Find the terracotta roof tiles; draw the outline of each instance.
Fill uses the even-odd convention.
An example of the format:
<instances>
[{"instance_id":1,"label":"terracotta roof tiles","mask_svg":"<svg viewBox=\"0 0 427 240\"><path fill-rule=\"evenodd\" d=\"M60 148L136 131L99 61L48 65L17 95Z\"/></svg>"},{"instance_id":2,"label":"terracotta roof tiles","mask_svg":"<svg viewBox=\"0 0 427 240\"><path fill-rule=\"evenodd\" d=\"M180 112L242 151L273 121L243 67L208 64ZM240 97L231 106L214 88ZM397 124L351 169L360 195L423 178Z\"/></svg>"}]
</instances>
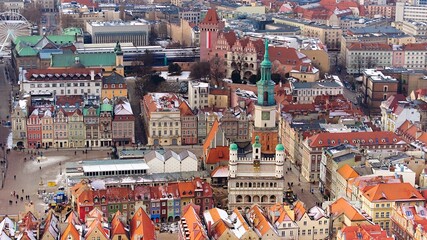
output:
<instances>
[{"instance_id":1,"label":"terracotta roof tiles","mask_svg":"<svg viewBox=\"0 0 427 240\"><path fill-rule=\"evenodd\" d=\"M409 183L387 183L383 184L379 184L364 192L363 195L366 198L371 202L382 201L425 201L421 194Z\"/></svg>"},{"instance_id":2,"label":"terracotta roof tiles","mask_svg":"<svg viewBox=\"0 0 427 240\"><path fill-rule=\"evenodd\" d=\"M344 214L349 220L354 221L363 221L367 220L363 215L346 200L344 198L340 198L333 202L330 206L330 211L334 216L338 216L342 214Z\"/></svg>"},{"instance_id":3,"label":"terracotta roof tiles","mask_svg":"<svg viewBox=\"0 0 427 240\"><path fill-rule=\"evenodd\" d=\"M218 146L218 147L210 149L208 155L206 159L206 164L215 164L220 162L221 161L229 161L229 147L227 146Z\"/></svg>"},{"instance_id":4,"label":"terracotta roof tiles","mask_svg":"<svg viewBox=\"0 0 427 240\"><path fill-rule=\"evenodd\" d=\"M400 137L395 134L396 133L385 131L378 131L376 132L361 132L339 133L333 133L325 132L317 134L311 137L307 140L310 147L314 148L325 147L336 146L343 143L355 144L359 144L363 146L367 146L374 145L372 146L383 145L391 145L398 144L402 145L406 144L402 142Z\"/></svg>"},{"instance_id":5,"label":"terracotta roof tiles","mask_svg":"<svg viewBox=\"0 0 427 240\"><path fill-rule=\"evenodd\" d=\"M349 180L347 179L358 177L359 175L352 167L347 164L345 164L337 170L337 173L341 175L345 180Z\"/></svg>"}]
</instances>

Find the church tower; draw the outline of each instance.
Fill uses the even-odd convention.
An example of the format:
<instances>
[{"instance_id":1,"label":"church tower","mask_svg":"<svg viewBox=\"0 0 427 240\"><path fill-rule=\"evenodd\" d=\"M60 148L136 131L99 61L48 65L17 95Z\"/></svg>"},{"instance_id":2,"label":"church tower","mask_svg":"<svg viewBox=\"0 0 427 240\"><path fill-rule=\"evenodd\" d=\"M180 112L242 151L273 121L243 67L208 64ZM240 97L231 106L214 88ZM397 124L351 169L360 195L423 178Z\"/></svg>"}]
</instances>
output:
<instances>
[{"instance_id":1,"label":"church tower","mask_svg":"<svg viewBox=\"0 0 427 240\"><path fill-rule=\"evenodd\" d=\"M215 50L216 43L219 35L219 31L222 31L224 28L224 22L220 20L217 14L216 9L212 8L208 10L208 11L203 21L199 24L200 32L200 61L209 61L213 54L211 50Z\"/></svg>"},{"instance_id":2,"label":"church tower","mask_svg":"<svg viewBox=\"0 0 427 240\"><path fill-rule=\"evenodd\" d=\"M123 57L123 53L119 41L117 41L115 46L114 51L116 55L116 73L121 74L119 75L124 76L124 68Z\"/></svg>"},{"instance_id":3,"label":"church tower","mask_svg":"<svg viewBox=\"0 0 427 240\"><path fill-rule=\"evenodd\" d=\"M263 61L261 63L261 79L257 82L258 98L255 108L254 129L252 133L252 142L255 142L255 136L260 136L261 149L263 154L275 154L275 148L278 143L278 129L276 125L276 105L274 97L274 91L275 83L271 79L271 72L272 64L269 59L268 46L268 41L266 38L265 43L265 52Z\"/></svg>"}]
</instances>

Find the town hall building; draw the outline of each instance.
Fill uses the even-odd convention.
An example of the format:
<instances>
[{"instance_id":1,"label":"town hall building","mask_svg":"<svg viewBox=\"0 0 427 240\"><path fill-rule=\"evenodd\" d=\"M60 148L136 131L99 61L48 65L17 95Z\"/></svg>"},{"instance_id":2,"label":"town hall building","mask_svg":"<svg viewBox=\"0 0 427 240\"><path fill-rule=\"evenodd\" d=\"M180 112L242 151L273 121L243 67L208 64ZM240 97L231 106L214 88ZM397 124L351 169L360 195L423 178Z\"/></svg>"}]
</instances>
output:
<instances>
[{"instance_id":1,"label":"town hall building","mask_svg":"<svg viewBox=\"0 0 427 240\"><path fill-rule=\"evenodd\" d=\"M284 174L284 169L285 151L283 144L278 144L278 140L276 122L276 106L274 98L274 83L271 79L271 64L268 53L268 41L265 39L265 50L264 59L261 64L261 79L257 82L258 92L258 101L255 108L254 127L253 136L252 153L247 156L238 156L238 146L234 143L230 144L229 175L228 187L229 193L228 197L229 203L229 209L237 208L241 210L248 208L255 203L263 207L283 202L283 195L285 188L285 184L283 180Z\"/></svg>"}]
</instances>

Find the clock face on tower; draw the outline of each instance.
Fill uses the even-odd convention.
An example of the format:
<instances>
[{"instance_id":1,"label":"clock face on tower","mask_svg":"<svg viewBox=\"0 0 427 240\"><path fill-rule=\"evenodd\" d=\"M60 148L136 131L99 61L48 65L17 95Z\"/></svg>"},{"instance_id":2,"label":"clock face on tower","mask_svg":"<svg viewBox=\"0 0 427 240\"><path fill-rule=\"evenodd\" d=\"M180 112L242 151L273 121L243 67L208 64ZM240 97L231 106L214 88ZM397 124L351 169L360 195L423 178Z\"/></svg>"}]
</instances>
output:
<instances>
[{"instance_id":1,"label":"clock face on tower","mask_svg":"<svg viewBox=\"0 0 427 240\"><path fill-rule=\"evenodd\" d=\"M262 120L270 120L270 112L268 111L263 111L262 114Z\"/></svg>"}]
</instances>

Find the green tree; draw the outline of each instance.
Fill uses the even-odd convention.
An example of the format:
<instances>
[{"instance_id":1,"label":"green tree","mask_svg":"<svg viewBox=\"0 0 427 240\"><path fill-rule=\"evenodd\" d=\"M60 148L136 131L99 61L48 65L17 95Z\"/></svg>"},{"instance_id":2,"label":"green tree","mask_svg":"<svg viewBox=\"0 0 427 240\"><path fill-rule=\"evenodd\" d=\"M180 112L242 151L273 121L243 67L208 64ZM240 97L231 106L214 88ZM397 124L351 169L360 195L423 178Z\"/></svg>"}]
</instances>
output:
<instances>
[{"instance_id":1,"label":"green tree","mask_svg":"<svg viewBox=\"0 0 427 240\"><path fill-rule=\"evenodd\" d=\"M190 78L195 79L205 79L209 78L210 74L210 63L208 62L195 62L191 67Z\"/></svg>"}]
</instances>

